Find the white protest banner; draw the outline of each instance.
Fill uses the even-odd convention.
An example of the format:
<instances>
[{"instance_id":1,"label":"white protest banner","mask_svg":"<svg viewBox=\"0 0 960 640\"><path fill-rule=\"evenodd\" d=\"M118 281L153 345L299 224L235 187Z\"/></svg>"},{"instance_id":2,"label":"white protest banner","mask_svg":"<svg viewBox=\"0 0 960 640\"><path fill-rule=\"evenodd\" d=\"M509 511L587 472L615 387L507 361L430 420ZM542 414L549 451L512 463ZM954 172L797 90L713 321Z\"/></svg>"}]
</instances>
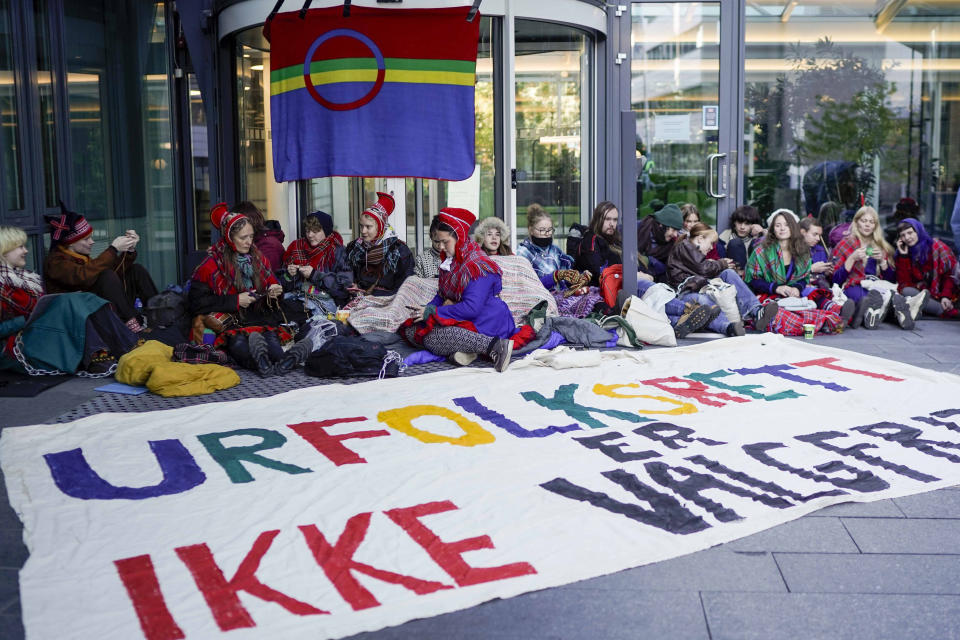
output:
<instances>
[{"instance_id":1,"label":"white protest banner","mask_svg":"<svg viewBox=\"0 0 960 640\"><path fill-rule=\"evenodd\" d=\"M618 360L580 369L514 368L503 374L473 369L358 384L314 387L276 396L142 414L103 414L67 424L5 429L0 440L0 459L12 505L23 520L30 556L20 575L23 618L28 638L336 638L682 555L756 532L836 502L873 500L930 490L960 482L960 377L766 334L641 354L642 361Z\"/></svg>"}]
</instances>

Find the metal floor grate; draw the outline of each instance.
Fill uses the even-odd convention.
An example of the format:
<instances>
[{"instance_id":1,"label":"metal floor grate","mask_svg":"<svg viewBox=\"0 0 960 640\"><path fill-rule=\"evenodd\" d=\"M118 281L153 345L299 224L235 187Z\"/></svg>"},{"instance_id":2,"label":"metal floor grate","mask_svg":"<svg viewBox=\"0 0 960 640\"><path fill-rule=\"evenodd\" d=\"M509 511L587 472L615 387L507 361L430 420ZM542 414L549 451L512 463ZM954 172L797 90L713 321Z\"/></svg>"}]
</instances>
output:
<instances>
[{"instance_id":1,"label":"metal floor grate","mask_svg":"<svg viewBox=\"0 0 960 640\"><path fill-rule=\"evenodd\" d=\"M269 397L295 389L333 384L353 384L375 380L369 377L335 378L319 378L309 376L300 368L284 376L262 378L249 370L237 369L242 382L235 387L206 395L197 396L166 398L149 392L137 396L108 393L103 393L48 422L55 423L69 422L96 414L111 412L145 412L172 409L216 402L224 402L257 397ZM445 361L409 366L399 377L407 377L453 369L458 367ZM489 367L489 362L478 362L470 366Z\"/></svg>"}]
</instances>

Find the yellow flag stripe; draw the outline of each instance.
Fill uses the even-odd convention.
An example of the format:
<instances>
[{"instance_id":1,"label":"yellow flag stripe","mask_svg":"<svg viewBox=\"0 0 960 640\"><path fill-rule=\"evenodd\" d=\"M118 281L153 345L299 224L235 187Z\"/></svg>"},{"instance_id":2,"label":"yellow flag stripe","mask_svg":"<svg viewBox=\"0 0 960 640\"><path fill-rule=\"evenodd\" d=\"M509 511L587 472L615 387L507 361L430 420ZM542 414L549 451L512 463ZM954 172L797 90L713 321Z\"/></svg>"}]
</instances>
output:
<instances>
[{"instance_id":1,"label":"yellow flag stripe","mask_svg":"<svg viewBox=\"0 0 960 640\"><path fill-rule=\"evenodd\" d=\"M475 74L468 73L429 71L390 70L385 71L385 82L400 83L431 84L444 84L466 86L472 86L475 81ZM359 69L357 70L343 70L312 73L311 78L314 86L350 82L359 82L372 83L376 81L377 73L376 69ZM306 83L301 75L276 81L271 83L271 94L276 95L286 92L304 88Z\"/></svg>"}]
</instances>

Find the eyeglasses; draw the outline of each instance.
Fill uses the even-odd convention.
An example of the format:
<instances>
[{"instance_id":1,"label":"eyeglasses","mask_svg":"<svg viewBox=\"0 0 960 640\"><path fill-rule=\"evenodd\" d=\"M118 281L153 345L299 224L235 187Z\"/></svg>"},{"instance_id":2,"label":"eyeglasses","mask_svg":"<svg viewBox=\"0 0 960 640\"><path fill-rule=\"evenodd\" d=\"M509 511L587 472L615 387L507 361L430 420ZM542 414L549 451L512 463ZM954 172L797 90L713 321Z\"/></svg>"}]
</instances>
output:
<instances>
[{"instance_id":1,"label":"eyeglasses","mask_svg":"<svg viewBox=\"0 0 960 640\"><path fill-rule=\"evenodd\" d=\"M541 234L551 235L554 233L555 229L552 227L548 227L546 228L534 228L533 231L534 231Z\"/></svg>"}]
</instances>

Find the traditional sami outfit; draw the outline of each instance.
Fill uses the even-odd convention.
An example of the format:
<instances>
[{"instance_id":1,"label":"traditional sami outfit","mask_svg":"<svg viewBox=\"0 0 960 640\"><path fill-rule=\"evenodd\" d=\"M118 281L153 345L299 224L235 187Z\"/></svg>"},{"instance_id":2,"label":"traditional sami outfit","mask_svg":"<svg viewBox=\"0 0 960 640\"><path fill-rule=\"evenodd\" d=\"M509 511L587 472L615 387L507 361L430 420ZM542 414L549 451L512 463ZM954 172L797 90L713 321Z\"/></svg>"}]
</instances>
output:
<instances>
[{"instance_id":1,"label":"traditional sami outfit","mask_svg":"<svg viewBox=\"0 0 960 640\"><path fill-rule=\"evenodd\" d=\"M290 244L283 256L281 281L287 296L301 300L308 309L324 314L335 312L338 307L347 303L350 298L346 288L353 282L353 273L347 262L342 237L339 233L332 230L315 248L306 238L299 238ZM286 270L288 265L305 266L309 265L313 270L308 278L304 278L299 272L292 276Z\"/></svg>"},{"instance_id":2,"label":"traditional sami outfit","mask_svg":"<svg viewBox=\"0 0 960 640\"><path fill-rule=\"evenodd\" d=\"M902 220L915 228L919 241L909 249L908 255L896 255L896 276L900 292L908 297L926 289L932 298L924 307L924 313L953 318L960 317L960 312L954 309L944 312L939 303L941 299L947 298L953 302L958 301L958 290L953 276L957 268L957 258L945 243L928 235L924 227L918 220L911 218Z\"/></svg>"},{"instance_id":3,"label":"traditional sami outfit","mask_svg":"<svg viewBox=\"0 0 960 640\"><path fill-rule=\"evenodd\" d=\"M499 340L513 336L517 331L508 306L498 296L501 290L501 270L491 257L487 256L478 244L470 241L467 232L474 218L472 213L462 209L447 208L440 212L441 220L453 228L458 240L454 256L448 258L444 253L438 285L438 294L426 307L423 321L408 320L401 328L403 335L413 344L425 347L434 354L446 356L459 352L472 353L488 353ZM463 242L459 241L460 236L468 239Z\"/></svg>"},{"instance_id":4,"label":"traditional sami outfit","mask_svg":"<svg viewBox=\"0 0 960 640\"><path fill-rule=\"evenodd\" d=\"M51 228L51 247L44 264L44 277L48 294L87 291L94 293L110 302L119 317L126 322L133 320L129 325L136 331L140 329L136 319L135 299L139 298L143 304L159 292L145 267L135 263L137 255L135 251L121 253L111 245L95 258L72 251L67 247L89 236L94 231L83 216L69 211L62 205L61 216L45 217Z\"/></svg>"},{"instance_id":5,"label":"traditional sami outfit","mask_svg":"<svg viewBox=\"0 0 960 640\"><path fill-rule=\"evenodd\" d=\"M40 276L27 270L0 264L0 369L10 369L23 372L35 369L71 373L90 364L93 354L103 350L116 359L134 346L137 341L135 334L128 329L110 309L107 301L90 293L75 293L45 296Z\"/></svg>"},{"instance_id":6,"label":"traditional sami outfit","mask_svg":"<svg viewBox=\"0 0 960 640\"><path fill-rule=\"evenodd\" d=\"M414 258L408 247L398 237L387 221L395 206L393 196L377 191L378 201L369 207L361 214L369 217L375 222L377 230L374 240L369 243L361 238L354 239L346 246L346 259L354 273L354 283L368 295L394 295L407 277L413 274Z\"/></svg>"},{"instance_id":7,"label":"traditional sami outfit","mask_svg":"<svg viewBox=\"0 0 960 640\"><path fill-rule=\"evenodd\" d=\"M267 287L279 284L266 260L253 247L248 254L237 253L230 238L231 228L249 222L242 214L226 212L226 205L215 206L211 216L221 232L221 239L207 251L208 255L194 271L190 283L187 303L191 315L213 315L218 331L214 345L223 345L232 335L276 331L281 340L289 340L292 336L286 328L281 326L285 321L278 304L270 302L266 294ZM263 296L245 309L239 305L239 295L244 292ZM228 245L232 250L233 260L229 259L226 252ZM215 322L208 322L208 327Z\"/></svg>"}]
</instances>

